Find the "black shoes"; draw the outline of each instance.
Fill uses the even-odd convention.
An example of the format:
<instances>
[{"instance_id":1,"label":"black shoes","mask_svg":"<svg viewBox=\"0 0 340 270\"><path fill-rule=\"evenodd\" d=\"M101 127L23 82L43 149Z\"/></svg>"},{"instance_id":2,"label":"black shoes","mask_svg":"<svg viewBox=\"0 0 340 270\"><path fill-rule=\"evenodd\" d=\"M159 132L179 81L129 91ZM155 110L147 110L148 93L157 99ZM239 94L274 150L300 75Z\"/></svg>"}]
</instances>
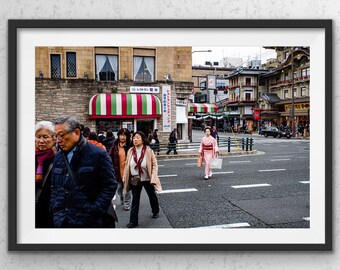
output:
<instances>
[{"instance_id":1,"label":"black shoes","mask_svg":"<svg viewBox=\"0 0 340 270\"><path fill-rule=\"evenodd\" d=\"M157 219L159 216L158 212L157 214L153 214L152 217L152 218Z\"/></svg>"},{"instance_id":2,"label":"black shoes","mask_svg":"<svg viewBox=\"0 0 340 270\"><path fill-rule=\"evenodd\" d=\"M131 222L127 224L126 227L129 228L134 228L138 226L139 225L135 223L131 223Z\"/></svg>"}]
</instances>

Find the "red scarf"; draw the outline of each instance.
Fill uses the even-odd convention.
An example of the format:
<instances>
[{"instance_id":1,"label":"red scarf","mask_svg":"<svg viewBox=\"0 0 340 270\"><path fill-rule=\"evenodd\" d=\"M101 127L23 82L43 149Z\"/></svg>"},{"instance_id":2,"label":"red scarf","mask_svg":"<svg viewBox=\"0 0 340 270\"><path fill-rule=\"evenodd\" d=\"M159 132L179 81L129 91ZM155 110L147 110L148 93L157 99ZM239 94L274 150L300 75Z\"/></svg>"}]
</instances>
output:
<instances>
[{"instance_id":1,"label":"red scarf","mask_svg":"<svg viewBox=\"0 0 340 270\"><path fill-rule=\"evenodd\" d=\"M137 162L137 153L135 145L132 149L133 158L136 164L135 169L139 168L138 169L139 171L139 175L143 174L143 171L141 165L142 161L143 161L146 150L146 146L144 144L142 149L140 158L139 158Z\"/></svg>"},{"instance_id":2,"label":"red scarf","mask_svg":"<svg viewBox=\"0 0 340 270\"><path fill-rule=\"evenodd\" d=\"M35 178L36 183L41 183L43 179L43 170L44 162L54 156L57 150L55 146L53 146L53 147L47 150L43 151L35 151L36 160L37 164Z\"/></svg>"}]
</instances>

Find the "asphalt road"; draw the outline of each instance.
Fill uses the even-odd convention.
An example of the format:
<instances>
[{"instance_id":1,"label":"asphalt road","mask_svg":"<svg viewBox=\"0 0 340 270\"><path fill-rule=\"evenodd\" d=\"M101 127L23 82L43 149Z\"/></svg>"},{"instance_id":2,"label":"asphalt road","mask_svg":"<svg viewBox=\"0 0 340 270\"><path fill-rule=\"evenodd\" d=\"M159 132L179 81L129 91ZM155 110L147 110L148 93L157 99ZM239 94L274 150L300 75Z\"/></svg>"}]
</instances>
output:
<instances>
[{"instance_id":1,"label":"asphalt road","mask_svg":"<svg viewBox=\"0 0 340 270\"><path fill-rule=\"evenodd\" d=\"M223 166L221 170L213 170L212 178L204 181L204 169L196 167L196 159L171 159L159 160L159 175L164 191L158 194L161 210L159 219L155 220L151 219L150 207L145 192L143 192L140 214L139 228L191 228L204 227L233 228L309 228L309 193L309 183L310 179L309 170L309 141L296 139L280 139L266 138L259 136L252 136L255 141L254 149L258 150L258 155L234 156L223 157ZM124 211L117 206L117 213L124 222L119 222L118 227L124 227L128 220L128 212ZM198 142L203 133L195 132L193 140ZM229 136L231 134L220 134L221 138Z\"/></svg>"}]
</instances>

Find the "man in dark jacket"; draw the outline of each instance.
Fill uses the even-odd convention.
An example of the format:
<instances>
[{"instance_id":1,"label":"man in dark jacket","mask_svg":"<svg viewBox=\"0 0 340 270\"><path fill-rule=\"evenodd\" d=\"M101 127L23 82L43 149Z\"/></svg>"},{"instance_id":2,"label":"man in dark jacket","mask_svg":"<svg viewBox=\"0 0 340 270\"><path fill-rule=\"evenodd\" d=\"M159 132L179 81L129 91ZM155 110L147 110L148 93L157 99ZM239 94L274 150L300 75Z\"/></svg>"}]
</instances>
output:
<instances>
[{"instance_id":1,"label":"man in dark jacket","mask_svg":"<svg viewBox=\"0 0 340 270\"><path fill-rule=\"evenodd\" d=\"M51 210L53 214L53 222L55 227L84 228L98 228L103 226L103 217L107 210L116 191L117 184L111 159L106 151L88 142L82 135L80 129L80 124L76 118L71 116L64 116L54 120L55 134L60 151L56 154L52 171L51 200Z\"/></svg>"}]
</instances>

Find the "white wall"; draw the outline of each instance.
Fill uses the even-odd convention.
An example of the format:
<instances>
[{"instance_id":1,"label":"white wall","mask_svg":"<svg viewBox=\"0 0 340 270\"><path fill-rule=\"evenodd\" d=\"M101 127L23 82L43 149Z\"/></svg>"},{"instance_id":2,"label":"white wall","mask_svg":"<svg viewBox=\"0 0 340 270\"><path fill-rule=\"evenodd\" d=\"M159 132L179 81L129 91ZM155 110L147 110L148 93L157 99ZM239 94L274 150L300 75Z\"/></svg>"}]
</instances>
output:
<instances>
[{"instance_id":1,"label":"white wall","mask_svg":"<svg viewBox=\"0 0 340 270\"><path fill-rule=\"evenodd\" d=\"M106 0L90 1L76 0L72 1L52 0L33 0L21 1L17 0L9 1L1 0L0 21L1 28L0 51L0 93L2 97L0 103L0 118L1 124L0 135L0 180L1 184L0 195L0 269L12 270L17 269L35 270L40 269L80 269L84 270L91 269L131 269L150 270L155 269L188 270L207 269L270 270L275 269L286 270L297 269L320 270L324 269L331 270L340 269L340 184L335 180L340 179L339 169L340 147L339 143L340 135L340 108L339 104L340 96L340 76L336 76L340 71L339 43L340 39L340 2L335 0L268 1L264 0L225 1L219 0L213 2L204 0L189 1L147 0L134 1L130 0ZM7 245L7 151L14 148L7 144L7 88L8 46L7 19L27 19L174 19L302 19L334 19L333 32L333 113L334 117L333 134L333 208L333 222L334 252L236 252L179 252L78 252L7 252Z\"/></svg>"}]
</instances>

